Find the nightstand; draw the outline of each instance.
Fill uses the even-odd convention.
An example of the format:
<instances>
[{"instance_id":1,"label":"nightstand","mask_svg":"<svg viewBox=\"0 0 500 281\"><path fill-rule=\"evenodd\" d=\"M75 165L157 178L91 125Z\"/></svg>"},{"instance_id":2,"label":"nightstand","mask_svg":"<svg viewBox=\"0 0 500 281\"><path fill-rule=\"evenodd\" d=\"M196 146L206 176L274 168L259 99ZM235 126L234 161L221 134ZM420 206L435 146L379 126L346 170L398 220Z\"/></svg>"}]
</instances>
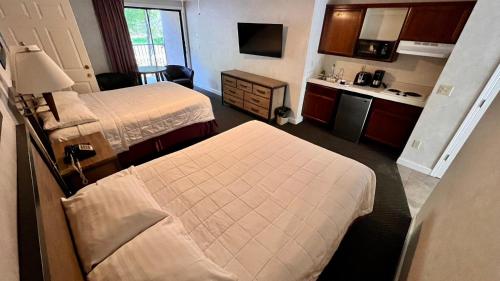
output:
<instances>
[{"instance_id":1,"label":"nightstand","mask_svg":"<svg viewBox=\"0 0 500 281\"><path fill-rule=\"evenodd\" d=\"M71 164L67 164L63 162L64 154L64 148L69 145L84 143L90 143L94 148L96 152L95 156L85 159L80 161L81 167L85 176L89 180L88 184L94 183L98 180L122 170L121 169L117 156L108 142L101 133L96 133L83 136L67 141L53 144L53 148L59 172L66 182L69 187L75 192L84 186L78 172L73 168Z\"/></svg>"}]
</instances>

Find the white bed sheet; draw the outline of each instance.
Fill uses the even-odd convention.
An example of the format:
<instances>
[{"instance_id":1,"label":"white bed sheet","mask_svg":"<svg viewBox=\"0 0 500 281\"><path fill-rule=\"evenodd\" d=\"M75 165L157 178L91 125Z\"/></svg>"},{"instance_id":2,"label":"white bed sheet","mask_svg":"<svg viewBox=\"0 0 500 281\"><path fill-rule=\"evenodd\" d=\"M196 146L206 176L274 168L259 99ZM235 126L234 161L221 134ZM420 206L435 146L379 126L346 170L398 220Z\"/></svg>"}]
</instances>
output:
<instances>
[{"instance_id":1,"label":"white bed sheet","mask_svg":"<svg viewBox=\"0 0 500 281\"><path fill-rule=\"evenodd\" d=\"M212 108L209 98L202 94L174 83L167 82L158 83L89 94L81 94L80 97L94 114L98 117L100 121L52 131L49 135L52 142L58 142L97 132L101 132L110 143L114 150L118 153L128 150L130 146L183 127L198 123L214 120Z\"/></svg>"},{"instance_id":2,"label":"white bed sheet","mask_svg":"<svg viewBox=\"0 0 500 281\"><path fill-rule=\"evenodd\" d=\"M238 276L239 280L268 280L279 281L302 280L315 280L330 260L353 220L372 211L375 191L375 175L372 170L360 163L307 142L261 122L251 121L193 146L130 169L142 179L160 205L168 212L180 218L187 232L205 254L217 264Z\"/></svg>"}]
</instances>

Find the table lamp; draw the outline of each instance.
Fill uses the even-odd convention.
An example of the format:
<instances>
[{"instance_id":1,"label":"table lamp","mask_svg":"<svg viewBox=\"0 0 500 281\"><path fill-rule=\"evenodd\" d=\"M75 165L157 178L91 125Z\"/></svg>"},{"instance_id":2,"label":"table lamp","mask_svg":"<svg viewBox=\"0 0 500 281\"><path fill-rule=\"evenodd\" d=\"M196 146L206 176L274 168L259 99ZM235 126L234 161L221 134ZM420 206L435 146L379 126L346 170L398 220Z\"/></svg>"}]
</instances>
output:
<instances>
[{"instance_id":1,"label":"table lamp","mask_svg":"<svg viewBox=\"0 0 500 281\"><path fill-rule=\"evenodd\" d=\"M14 71L15 88L24 106L23 110L34 110L33 114L36 114L36 110L41 104L37 101L43 96L50 110L53 114L56 120L60 121L59 117L52 93L52 92L64 89L74 85L74 81L42 50L36 46L21 47L20 51L15 53L13 61ZM32 101L31 107L27 102L27 97Z\"/></svg>"}]
</instances>

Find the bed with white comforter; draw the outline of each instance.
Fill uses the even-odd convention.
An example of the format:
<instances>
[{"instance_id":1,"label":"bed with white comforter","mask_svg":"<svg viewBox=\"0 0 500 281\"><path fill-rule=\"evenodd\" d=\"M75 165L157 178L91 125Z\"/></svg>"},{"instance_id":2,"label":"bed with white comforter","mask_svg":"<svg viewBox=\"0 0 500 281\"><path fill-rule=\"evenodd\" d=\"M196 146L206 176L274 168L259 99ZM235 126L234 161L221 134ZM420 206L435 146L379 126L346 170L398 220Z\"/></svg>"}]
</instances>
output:
<instances>
[{"instance_id":1,"label":"bed with white comforter","mask_svg":"<svg viewBox=\"0 0 500 281\"><path fill-rule=\"evenodd\" d=\"M128 150L130 146L192 124L206 122L214 120L212 108L209 98L202 94L174 83L168 82L157 83L109 91L85 94L79 96L93 113L98 117L99 121L56 130L48 133L52 142L63 141L97 132L101 132L110 143L114 150L118 153Z\"/></svg>"},{"instance_id":2,"label":"bed with white comforter","mask_svg":"<svg viewBox=\"0 0 500 281\"><path fill-rule=\"evenodd\" d=\"M375 176L372 170L360 163L307 142L261 122L252 121L183 150L157 159L137 167L132 167L124 173L134 173L145 182L148 189L160 205L173 216L180 218L186 231L208 258L229 272L235 274L239 280L273 280L277 281L304 280L315 280L332 257L348 228L355 219L372 211L375 191Z\"/></svg>"}]
</instances>

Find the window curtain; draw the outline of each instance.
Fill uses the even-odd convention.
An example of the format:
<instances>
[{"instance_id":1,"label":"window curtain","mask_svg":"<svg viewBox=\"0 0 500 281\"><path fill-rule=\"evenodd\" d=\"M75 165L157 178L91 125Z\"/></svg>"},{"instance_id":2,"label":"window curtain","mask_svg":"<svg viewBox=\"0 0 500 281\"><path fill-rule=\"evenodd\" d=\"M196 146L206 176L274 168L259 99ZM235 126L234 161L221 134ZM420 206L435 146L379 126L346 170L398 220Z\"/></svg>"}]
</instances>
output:
<instances>
[{"instance_id":1,"label":"window curtain","mask_svg":"<svg viewBox=\"0 0 500 281\"><path fill-rule=\"evenodd\" d=\"M107 54L114 72L123 73L128 73L137 72L137 63L135 58L131 40L126 21L124 11L124 0L93 0L93 4L103 37Z\"/></svg>"}]
</instances>

